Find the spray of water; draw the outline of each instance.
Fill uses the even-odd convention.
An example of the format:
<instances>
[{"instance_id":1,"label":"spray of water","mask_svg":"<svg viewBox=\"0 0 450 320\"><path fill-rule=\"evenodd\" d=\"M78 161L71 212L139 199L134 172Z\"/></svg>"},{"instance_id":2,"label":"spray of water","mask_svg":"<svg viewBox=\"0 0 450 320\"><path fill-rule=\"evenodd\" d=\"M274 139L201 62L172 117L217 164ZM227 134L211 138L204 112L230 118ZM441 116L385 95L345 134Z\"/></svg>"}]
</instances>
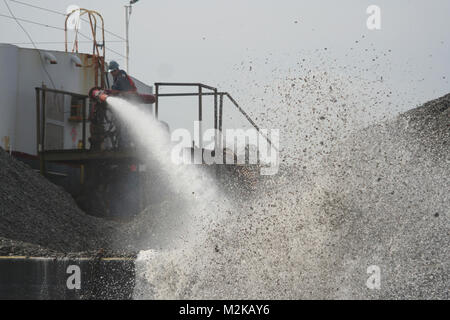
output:
<instances>
[{"instance_id":1,"label":"spray of water","mask_svg":"<svg viewBox=\"0 0 450 320\"><path fill-rule=\"evenodd\" d=\"M170 163L157 122L139 108L118 99L108 99L112 107L129 125L132 132L141 142L148 155L167 176L168 182L182 201L180 206L162 205L160 210L166 214L175 213L176 219L171 222L183 221L182 226L195 231L187 237L188 241L166 249L141 251L136 262L136 283L134 298L180 299L243 299L380 298L445 297L449 282L444 262L448 254L448 217L444 216L448 205L448 148L442 141L421 143L421 138L436 135L421 128L416 129L405 119L355 132L345 141L335 142L332 152L319 164L313 165L322 154L307 150L311 160L304 156L298 166L280 168L280 174L260 184L254 198L237 198L232 205L216 206L218 191L203 183L204 179L194 168L185 170ZM368 291L366 284L367 276L366 268L371 265L380 266L383 272L382 290ZM448 115L442 107L434 111L444 110L440 121L442 132L448 132ZM156 238L167 233L173 239L180 234L171 230L173 223L168 223ZM163 214L156 224L160 225L167 216ZM199 194L192 198L191 187ZM218 218L205 219L215 212ZM323 124L318 131L322 133L326 129ZM147 248L155 248L150 240ZM301 147L294 155L304 152Z\"/></svg>"},{"instance_id":2,"label":"spray of water","mask_svg":"<svg viewBox=\"0 0 450 320\"><path fill-rule=\"evenodd\" d=\"M180 165L173 162L171 156L171 144L169 134L164 127L147 109L116 97L109 97L108 102L116 115L123 121L125 126L136 142L139 150L143 152L142 158L146 165L159 171L164 180L157 182L164 185L170 194L170 202L158 218L154 216L153 227L159 226L159 230L149 241L154 241L148 245L157 248L159 243L164 242L165 247L175 248L181 246L186 247L186 243L190 244L200 240L205 225L217 219L217 210L211 210L211 205L216 204L219 197L219 192L212 179L208 173L194 165ZM148 215L156 215L156 212L147 212ZM161 226L167 228L162 231ZM165 221L154 221L159 219Z\"/></svg>"},{"instance_id":3,"label":"spray of water","mask_svg":"<svg viewBox=\"0 0 450 320\"><path fill-rule=\"evenodd\" d=\"M174 295L169 288L175 274L166 262L168 258L177 262L185 272L192 271L198 267L193 262L198 253L199 248L205 247L207 237L209 233L232 207L225 196L221 192L210 175L196 165L181 165L174 162L171 157L171 143L166 129L153 116L147 109L116 97L110 97L107 102L114 112L123 123L136 142L139 150L143 152L142 159L148 166L160 171L164 181L157 182L164 184L170 195L169 200L150 207L142 213L137 222L132 224L145 234L140 238L143 242L139 246L147 250L141 251L136 263L136 271L138 279L135 294L136 298L166 297ZM167 272L170 272L170 279L157 280Z\"/></svg>"},{"instance_id":4,"label":"spray of water","mask_svg":"<svg viewBox=\"0 0 450 320\"><path fill-rule=\"evenodd\" d=\"M316 260L312 259L311 244L319 251L323 240L322 230L305 227L301 236L290 239L286 237L295 233L300 224L313 227L315 223L307 223L313 216L290 209L298 204L286 202L289 195L300 192L297 185L285 184L276 181L275 185L283 185L283 191L273 189L273 185L265 186L260 190L260 199L236 198L233 204L219 200L222 196L213 182L194 166L175 165L170 159L170 145L166 132L157 120L144 109L118 98L109 98L108 103L116 114L128 125L128 129L145 153L148 162L162 171L173 194L173 201L176 205L165 203L155 210L150 209L143 213L150 216L159 213L157 219L153 219L147 235L147 250L141 251L136 262L136 278L135 298L204 298L278 296L283 295L298 296L297 292L292 286L293 281L299 282L297 278L299 270L314 271ZM300 265L292 266L293 262L285 261L285 253L292 250L293 257L302 258ZM280 293L277 288L280 284L286 292ZM285 197L279 197L288 190L291 192ZM272 283L278 280L278 286ZM281 284L279 277L283 274ZM308 202L306 195L304 201Z\"/></svg>"},{"instance_id":5,"label":"spray of water","mask_svg":"<svg viewBox=\"0 0 450 320\"><path fill-rule=\"evenodd\" d=\"M163 171L172 190L181 196L189 196L193 193L201 196L205 198L213 197L217 190L215 189L210 180L205 182L206 176L202 176L202 172L193 166L184 166L175 164L171 158L171 146L169 134L158 120L157 121L148 110L116 97L110 97L107 101L114 111L125 123L127 128L144 149L146 153L146 158L156 163L159 169ZM209 188L205 188L205 183L211 184Z\"/></svg>"}]
</instances>

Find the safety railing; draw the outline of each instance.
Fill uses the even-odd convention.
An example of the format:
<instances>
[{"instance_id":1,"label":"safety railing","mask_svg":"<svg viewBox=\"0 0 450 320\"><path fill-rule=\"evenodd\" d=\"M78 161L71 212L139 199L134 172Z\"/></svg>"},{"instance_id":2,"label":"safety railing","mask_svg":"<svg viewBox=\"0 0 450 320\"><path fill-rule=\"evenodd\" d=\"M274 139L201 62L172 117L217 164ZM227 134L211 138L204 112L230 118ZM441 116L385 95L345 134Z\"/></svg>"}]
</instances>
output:
<instances>
[{"instance_id":1,"label":"safety railing","mask_svg":"<svg viewBox=\"0 0 450 320\"><path fill-rule=\"evenodd\" d=\"M44 158L45 153L52 152L72 151L78 153L83 152L88 150L87 136L88 106L88 96L71 92L43 87L36 87L36 133L37 153ZM158 114L161 101L160 99L166 97L198 97L198 113L197 117L201 128L201 123L203 119L204 97L213 95L214 99L213 105L214 109L215 148L222 151L224 142L222 136L224 108L224 100L228 99L231 103L245 118L258 133L262 137L268 142L269 146L278 152L278 149L274 146L269 138L261 131L259 127L229 93L220 91L217 88L199 83L155 83L155 117L158 118ZM68 146L65 142L59 144L49 143L49 140L55 141L55 136L54 132L48 132L49 127L56 123L53 119L49 119L48 108L58 103L64 114L71 112L70 117L65 116L61 119L60 124L67 132L67 121L71 122L71 128L75 125L78 127L76 144L72 140L72 145ZM183 92L161 93L161 87L192 87L196 88L196 92ZM51 103L47 101L49 96L68 96L71 98L70 111L65 100ZM199 148L203 149L202 135L200 133L199 138ZM79 132L81 129L81 139L78 139ZM74 106L73 101L77 101ZM66 135L71 133L65 132ZM78 107L78 111L74 110Z\"/></svg>"},{"instance_id":2,"label":"safety railing","mask_svg":"<svg viewBox=\"0 0 450 320\"><path fill-rule=\"evenodd\" d=\"M198 119L201 124L202 119L203 103L203 96L214 96L214 128L216 133L215 136L215 146L217 146L219 150L223 148L223 142L221 137L217 136L217 132L222 132L223 118L223 113L224 97L228 98L229 100L246 119L269 144L270 147L278 151L278 149L274 146L269 138L262 133L259 127L236 101L228 92L219 92L217 88L199 83L174 83L162 82L160 83L155 83L155 94L156 98L155 109L155 117L158 118L159 98L164 97L179 97L198 96ZM197 87L197 92L187 93L160 93L160 87ZM200 133L199 138L199 148L202 148L202 138ZM213 92L204 92L203 89L209 90ZM200 131L201 133L201 126Z\"/></svg>"}]
</instances>

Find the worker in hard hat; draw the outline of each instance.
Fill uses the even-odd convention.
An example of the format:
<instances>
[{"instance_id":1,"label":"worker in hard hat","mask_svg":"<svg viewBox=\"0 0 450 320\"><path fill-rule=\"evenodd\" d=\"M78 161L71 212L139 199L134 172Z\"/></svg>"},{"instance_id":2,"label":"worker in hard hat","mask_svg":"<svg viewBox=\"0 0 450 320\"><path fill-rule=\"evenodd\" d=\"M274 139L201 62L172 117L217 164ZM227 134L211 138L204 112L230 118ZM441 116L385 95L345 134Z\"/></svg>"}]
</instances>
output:
<instances>
[{"instance_id":1,"label":"worker in hard hat","mask_svg":"<svg viewBox=\"0 0 450 320\"><path fill-rule=\"evenodd\" d=\"M109 61L108 69L112 76L114 81L110 91L114 96L114 92L115 93L130 101L132 101L137 92L137 89L131 77L127 75L127 73L119 68L119 64L115 61ZM115 133L114 135L115 137L111 139L112 145L119 149L128 148L134 146L126 124L118 118L114 118Z\"/></svg>"},{"instance_id":2,"label":"worker in hard hat","mask_svg":"<svg viewBox=\"0 0 450 320\"><path fill-rule=\"evenodd\" d=\"M115 61L111 61L108 67L109 71L113 77L114 82L111 88L113 90L115 90L123 92L136 92L137 90L133 80L127 74L124 70L119 69L119 64Z\"/></svg>"}]
</instances>

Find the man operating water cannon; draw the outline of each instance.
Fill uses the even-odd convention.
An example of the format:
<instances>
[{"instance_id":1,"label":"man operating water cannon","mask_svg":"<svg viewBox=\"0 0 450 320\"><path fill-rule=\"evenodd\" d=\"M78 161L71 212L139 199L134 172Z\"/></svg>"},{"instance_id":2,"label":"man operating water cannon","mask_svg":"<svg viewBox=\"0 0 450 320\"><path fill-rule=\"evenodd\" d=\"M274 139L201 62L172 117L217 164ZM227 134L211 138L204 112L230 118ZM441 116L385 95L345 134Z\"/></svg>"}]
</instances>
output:
<instances>
[{"instance_id":1,"label":"man operating water cannon","mask_svg":"<svg viewBox=\"0 0 450 320\"><path fill-rule=\"evenodd\" d=\"M112 90L118 91L131 92L136 92L137 90L133 80L132 80L124 70L119 69L119 64L115 61L111 61L108 67L109 71L113 77L114 81L113 85L112 86Z\"/></svg>"},{"instance_id":2,"label":"man operating water cannon","mask_svg":"<svg viewBox=\"0 0 450 320\"><path fill-rule=\"evenodd\" d=\"M110 89L92 88L89 94L91 98L105 102L109 96L118 96L127 100L133 102L144 104L153 104L156 100L155 96L150 94L142 94L138 93L134 82L130 76L123 70L119 69L119 64L115 61L111 61L108 66L108 70L113 78L113 84Z\"/></svg>"},{"instance_id":3,"label":"man operating water cannon","mask_svg":"<svg viewBox=\"0 0 450 320\"><path fill-rule=\"evenodd\" d=\"M119 97L135 104L153 104L156 100L155 96L150 94L139 94L133 80L127 73L119 68L119 64L114 60L109 63L108 69L113 78L113 84L110 89L106 89L95 87L90 90L89 96L92 100L90 115L91 127L91 136L90 140L91 146L91 150L96 151L101 151L107 149L124 149L132 147L132 143L123 123L115 117L113 113L108 108L107 99L110 97Z\"/></svg>"}]
</instances>

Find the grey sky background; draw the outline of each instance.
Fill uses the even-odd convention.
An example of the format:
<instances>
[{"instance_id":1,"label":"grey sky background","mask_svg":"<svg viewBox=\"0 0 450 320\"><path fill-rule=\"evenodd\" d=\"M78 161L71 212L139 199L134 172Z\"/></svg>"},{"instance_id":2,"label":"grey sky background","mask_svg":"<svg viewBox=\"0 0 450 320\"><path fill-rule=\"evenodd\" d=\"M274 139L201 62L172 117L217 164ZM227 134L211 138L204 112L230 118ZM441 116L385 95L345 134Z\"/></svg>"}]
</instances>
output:
<instances>
[{"instance_id":1,"label":"grey sky background","mask_svg":"<svg viewBox=\"0 0 450 320\"><path fill-rule=\"evenodd\" d=\"M232 93L252 115L257 115L263 106L255 97L261 95L272 103L283 105L269 93L265 93L254 83L269 86L277 82L276 78L293 71L288 69L306 57L312 70L327 69L337 64L343 66L354 66L367 72L358 72L358 77L372 79L383 77L384 85L396 94L389 98L391 103L395 105L395 112L407 110L417 104L449 92L450 62L450 0L423 1L419 0L341 0L302 1L298 0L207 0L170 0L160 1L140 0L133 8L130 26L131 44L130 73L147 84L157 81L177 81L202 82ZM62 12L71 4L98 11L105 17L106 29L124 36L124 6L128 1L94 0L44 0L40 1L24 0L22 1ZM54 26L63 27L64 17L12 2L8 2L16 16ZM60 41L60 44L38 44L39 48L63 50L64 32L30 24L22 23L36 42ZM13 43L30 42L13 20L0 17L0 42ZM366 9L371 3L381 7L382 30L369 31L366 26ZM124 43L110 42L107 46L123 54ZM107 60L113 59L124 65L123 58L107 50ZM0 0L0 14L9 15L4 3ZM190 117L182 111L175 114L181 120ZM83 24L81 32L89 34L88 24ZM80 50L89 52L91 47L83 43ZM384 57L375 64L372 59L379 55ZM120 40L107 34L106 40ZM193 113L195 109L193 105L188 108ZM32 45L19 44L28 48ZM177 107L173 101L171 107Z\"/></svg>"}]
</instances>

